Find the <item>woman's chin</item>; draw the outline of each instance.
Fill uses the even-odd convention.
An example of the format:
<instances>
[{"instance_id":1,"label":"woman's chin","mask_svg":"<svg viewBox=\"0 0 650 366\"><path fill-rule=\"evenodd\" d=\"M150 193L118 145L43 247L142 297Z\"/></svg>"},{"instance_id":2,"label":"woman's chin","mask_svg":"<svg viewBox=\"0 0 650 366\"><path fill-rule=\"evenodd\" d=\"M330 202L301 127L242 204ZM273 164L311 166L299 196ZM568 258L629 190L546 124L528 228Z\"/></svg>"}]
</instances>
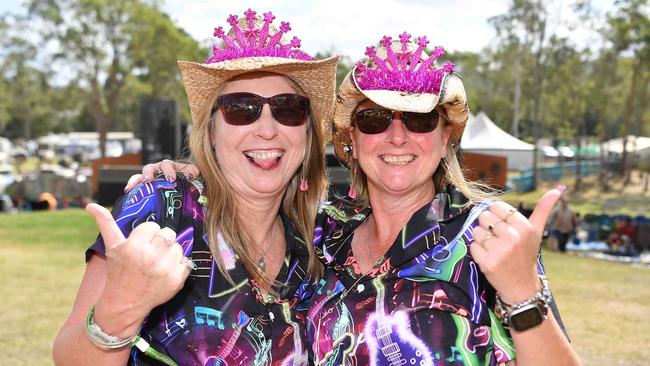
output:
<instances>
[{"instance_id":1,"label":"woman's chin","mask_svg":"<svg viewBox=\"0 0 650 366\"><path fill-rule=\"evenodd\" d=\"M288 182L269 180L258 180L249 185L248 186L248 191L252 194L265 195L269 195L278 194L283 195L286 190L288 186Z\"/></svg>"},{"instance_id":2,"label":"woman's chin","mask_svg":"<svg viewBox=\"0 0 650 366\"><path fill-rule=\"evenodd\" d=\"M395 177L394 179L384 180L380 182L373 187L368 188L372 190L373 188L378 191L388 193L392 195L406 195L415 192L425 190L431 190L432 181L419 182L413 179L403 179L403 177Z\"/></svg>"}]
</instances>

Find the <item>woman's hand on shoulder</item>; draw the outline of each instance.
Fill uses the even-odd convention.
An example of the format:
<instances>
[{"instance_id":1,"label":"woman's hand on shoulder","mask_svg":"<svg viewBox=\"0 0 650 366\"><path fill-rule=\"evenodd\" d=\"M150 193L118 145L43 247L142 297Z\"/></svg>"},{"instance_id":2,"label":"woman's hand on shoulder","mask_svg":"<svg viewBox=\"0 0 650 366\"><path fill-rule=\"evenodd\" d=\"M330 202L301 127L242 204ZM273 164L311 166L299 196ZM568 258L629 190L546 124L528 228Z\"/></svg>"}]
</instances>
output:
<instances>
[{"instance_id":1,"label":"woman's hand on shoulder","mask_svg":"<svg viewBox=\"0 0 650 366\"><path fill-rule=\"evenodd\" d=\"M97 312L109 309L111 313L123 313L129 318L142 320L155 307L168 301L182 288L189 273L192 262L184 256L183 249L176 241L176 233L168 228L161 228L156 222L146 222L135 227L126 239L109 211L97 204L89 204L86 209L95 219L104 241L106 260L106 280L103 292L97 304Z\"/></svg>"},{"instance_id":2,"label":"woman's hand on shoulder","mask_svg":"<svg viewBox=\"0 0 650 366\"><path fill-rule=\"evenodd\" d=\"M167 181L171 182L175 181L177 172L183 173L190 180L199 176L200 176L200 172L197 166L193 164L187 164L165 159L159 162L150 164L143 166L142 173L133 175L130 177L124 189L126 193L141 183L147 183L152 182L153 178L161 174L164 176Z\"/></svg>"},{"instance_id":3,"label":"woman's hand on shoulder","mask_svg":"<svg viewBox=\"0 0 650 366\"><path fill-rule=\"evenodd\" d=\"M537 258L545 225L555 204L559 199L565 189L562 185L545 193L539 201L529 219L505 202L497 201L490 204L489 209L480 214L478 226L474 228L474 242L470 247L470 253L491 284L497 291L503 300L509 303L516 303L527 299L536 293L539 288L539 281L537 273Z\"/></svg>"}]
</instances>

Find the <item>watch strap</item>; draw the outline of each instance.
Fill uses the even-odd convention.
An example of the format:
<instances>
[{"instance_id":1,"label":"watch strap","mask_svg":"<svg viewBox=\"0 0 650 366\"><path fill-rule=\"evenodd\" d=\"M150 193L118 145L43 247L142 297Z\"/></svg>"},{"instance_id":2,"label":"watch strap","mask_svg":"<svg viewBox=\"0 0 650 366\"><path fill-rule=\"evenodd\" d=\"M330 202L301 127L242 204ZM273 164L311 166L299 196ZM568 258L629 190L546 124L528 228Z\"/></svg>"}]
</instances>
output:
<instances>
[{"instance_id":1,"label":"watch strap","mask_svg":"<svg viewBox=\"0 0 650 366\"><path fill-rule=\"evenodd\" d=\"M551 293L547 278L543 275L539 275L541 287L533 296L523 301L513 304L509 304L502 300L498 293L496 296L496 310L503 325L508 328L513 325L511 320L513 316L516 316L528 310L535 311L535 306L542 315L541 320L535 324L522 328L514 327L515 330L522 331L531 328L536 325L547 319L548 309L552 299Z\"/></svg>"}]
</instances>

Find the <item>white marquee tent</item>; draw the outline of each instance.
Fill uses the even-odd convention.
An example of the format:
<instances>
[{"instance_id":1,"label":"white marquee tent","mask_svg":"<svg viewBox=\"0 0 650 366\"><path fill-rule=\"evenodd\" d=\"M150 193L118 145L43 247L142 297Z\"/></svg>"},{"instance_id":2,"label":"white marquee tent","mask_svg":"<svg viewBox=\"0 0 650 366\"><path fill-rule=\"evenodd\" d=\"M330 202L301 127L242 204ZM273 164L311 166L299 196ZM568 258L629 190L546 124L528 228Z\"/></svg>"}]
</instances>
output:
<instances>
[{"instance_id":1,"label":"white marquee tent","mask_svg":"<svg viewBox=\"0 0 650 366\"><path fill-rule=\"evenodd\" d=\"M461 142L461 148L465 151L489 155L503 156L507 158L508 170L519 170L531 168L533 159L534 149L534 145L524 142L509 134L496 125L484 112L480 112L475 116L470 116L465 129Z\"/></svg>"},{"instance_id":2,"label":"white marquee tent","mask_svg":"<svg viewBox=\"0 0 650 366\"><path fill-rule=\"evenodd\" d=\"M626 149L631 155L641 159L646 159L650 158L650 137L628 135L628 140L626 145ZM606 154L610 157L619 158L622 156L623 148L623 138L621 137L607 141L603 143L603 148Z\"/></svg>"}]
</instances>

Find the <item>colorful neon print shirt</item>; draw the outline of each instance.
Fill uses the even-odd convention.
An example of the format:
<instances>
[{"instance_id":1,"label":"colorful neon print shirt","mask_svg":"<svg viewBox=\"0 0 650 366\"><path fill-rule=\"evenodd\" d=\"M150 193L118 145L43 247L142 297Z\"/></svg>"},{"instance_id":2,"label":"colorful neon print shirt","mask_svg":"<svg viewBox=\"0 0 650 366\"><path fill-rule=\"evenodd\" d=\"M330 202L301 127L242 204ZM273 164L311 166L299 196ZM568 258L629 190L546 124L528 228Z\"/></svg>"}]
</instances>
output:
<instances>
[{"instance_id":1,"label":"colorful neon print shirt","mask_svg":"<svg viewBox=\"0 0 650 366\"><path fill-rule=\"evenodd\" d=\"M312 349L310 355L317 365L501 365L515 358L511 338L494 314L495 292L471 257L468 248L473 242L472 229L477 223L477 216L488 204L472 205L459 191L450 186L430 203L416 211L386 253L367 275L362 275L352 254L351 244L354 231L371 213L371 209L356 210L341 200L322 206L319 210L314 241L318 254L327 265L326 274L314 291L310 305L300 309L307 312L307 336Z\"/></svg>"},{"instance_id":2,"label":"colorful neon print shirt","mask_svg":"<svg viewBox=\"0 0 650 366\"><path fill-rule=\"evenodd\" d=\"M277 278L283 285L276 289L279 298L270 296L263 300L258 290L236 255L229 248L220 236L221 255L236 286L231 286L219 271L207 245L207 237L204 231L205 210L199 203L202 185L197 181L189 182L180 176L174 183L158 180L139 186L118 200L114 207L113 214L121 230L128 235L134 227L143 222L153 221L176 230L178 243L182 245L185 255L190 256L198 266L190 275L181 291L168 302L154 309L144 324L141 335L155 349L167 355L180 365L297 365L306 363L307 356L303 320L296 318L294 294L305 276L308 260L308 253L303 243L295 236L291 223L283 216L287 247L286 258ZM130 365L159 365L160 363L134 348L129 361ZM87 261L93 253L104 254L104 245L101 237L87 250Z\"/></svg>"}]
</instances>

